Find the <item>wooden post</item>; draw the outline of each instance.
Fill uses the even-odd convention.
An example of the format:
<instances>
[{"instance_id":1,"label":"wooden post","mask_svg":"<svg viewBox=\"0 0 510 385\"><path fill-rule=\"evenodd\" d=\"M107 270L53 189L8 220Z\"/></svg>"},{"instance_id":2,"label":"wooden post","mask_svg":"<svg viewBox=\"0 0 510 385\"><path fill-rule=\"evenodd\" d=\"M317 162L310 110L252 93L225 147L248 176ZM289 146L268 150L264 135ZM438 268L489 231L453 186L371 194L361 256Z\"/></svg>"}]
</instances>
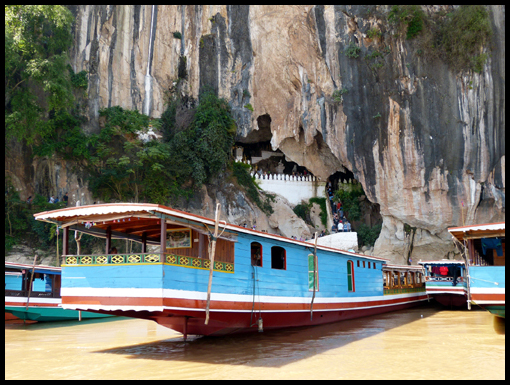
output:
<instances>
[{"instance_id":1,"label":"wooden post","mask_svg":"<svg viewBox=\"0 0 510 385\"><path fill-rule=\"evenodd\" d=\"M111 247L111 226L108 226L106 230L106 254L109 254Z\"/></svg>"},{"instance_id":2,"label":"wooden post","mask_svg":"<svg viewBox=\"0 0 510 385\"><path fill-rule=\"evenodd\" d=\"M63 230L63 247L62 256L65 256L69 254L69 227L65 227ZM57 261L57 266L60 266L60 264L58 260Z\"/></svg>"},{"instance_id":3,"label":"wooden post","mask_svg":"<svg viewBox=\"0 0 510 385\"><path fill-rule=\"evenodd\" d=\"M315 232L315 236L313 260L314 267L313 278L313 293L311 303L310 316L311 314L311 321L313 318L313 306L315 295L316 290L317 270L317 248L318 232Z\"/></svg>"},{"instance_id":4,"label":"wooden post","mask_svg":"<svg viewBox=\"0 0 510 385\"><path fill-rule=\"evenodd\" d=\"M147 253L147 234L148 233L144 232L142 234L142 253Z\"/></svg>"},{"instance_id":5,"label":"wooden post","mask_svg":"<svg viewBox=\"0 0 510 385\"><path fill-rule=\"evenodd\" d=\"M32 289L32 284L35 271L35 267L38 255L36 254L34 258L33 264L32 271L29 283L27 300L26 307L25 311L27 312L28 310L30 297ZM23 320L24 322L25 324L25 317L26 319L25 315Z\"/></svg>"},{"instance_id":6,"label":"wooden post","mask_svg":"<svg viewBox=\"0 0 510 385\"><path fill-rule=\"evenodd\" d=\"M166 240L167 226L166 222L164 218L161 219L161 224L160 243L160 261L163 262L164 260L164 254L166 251Z\"/></svg>"},{"instance_id":7,"label":"wooden post","mask_svg":"<svg viewBox=\"0 0 510 385\"><path fill-rule=\"evenodd\" d=\"M210 301L212 282L214 263L215 252L216 246L216 240L218 236L219 219L221 208L220 203L217 203L216 208L215 222L215 226L214 235L210 236L212 238L209 244L210 267L208 287L207 295L206 312L205 324L207 325L209 320L209 315Z\"/></svg>"}]
</instances>

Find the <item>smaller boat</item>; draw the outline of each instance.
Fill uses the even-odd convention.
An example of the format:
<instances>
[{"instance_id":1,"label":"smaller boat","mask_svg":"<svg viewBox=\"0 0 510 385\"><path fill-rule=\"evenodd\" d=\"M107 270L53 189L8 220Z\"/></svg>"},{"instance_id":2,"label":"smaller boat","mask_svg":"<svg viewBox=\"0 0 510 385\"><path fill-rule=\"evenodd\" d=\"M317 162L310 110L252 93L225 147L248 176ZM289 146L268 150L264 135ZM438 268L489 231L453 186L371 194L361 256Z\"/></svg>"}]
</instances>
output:
<instances>
[{"instance_id":1,"label":"smaller boat","mask_svg":"<svg viewBox=\"0 0 510 385\"><path fill-rule=\"evenodd\" d=\"M425 283L426 293L437 302L444 306L452 308L467 308L467 285L465 264L463 261L442 259L444 260L418 262L425 268Z\"/></svg>"},{"instance_id":2,"label":"smaller boat","mask_svg":"<svg viewBox=\"0 0 510 385\"><path fill-rule=\"evenodd\" d=\"M466 262L468 308L472 304L479 306L499 317L505 318L505 222L500 222L449 228L448 230Z\"/></svg>"},{"instance_id":3,"label":"smaller boat","mask_svg":"<svg viewBox=\"0 0 510 385\"><path fill-rule=\"evenodd\" d=\"M33 266L26 264L22 264L10 262L5 262L5 314L6 320L18 319L36 321L52 321L75 320L89 318L97 318L110 317L110 315L82 311L63 309L61 305L62 302L60 293L61 285L61 268L52 266L38 265Z\"/></svg>"}]
</instances>

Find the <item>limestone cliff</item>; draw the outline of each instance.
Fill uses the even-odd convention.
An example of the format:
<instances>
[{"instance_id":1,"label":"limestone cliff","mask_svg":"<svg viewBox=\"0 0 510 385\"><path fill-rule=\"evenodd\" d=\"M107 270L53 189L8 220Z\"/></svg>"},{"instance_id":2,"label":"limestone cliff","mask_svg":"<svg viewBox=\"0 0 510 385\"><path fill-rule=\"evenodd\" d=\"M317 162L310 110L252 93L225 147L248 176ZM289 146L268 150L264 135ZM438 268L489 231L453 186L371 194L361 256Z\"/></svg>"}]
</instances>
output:
<instances>
[{"instance_id":1,"label":"limestone cliff","mask_svg":"<svg viewBox=\"0 0 510 385\"><path fill-rule=\"evenodd\" d=\"M493 32L493 49L481 73L455 72L440 60L423 57L411 42L393 35L387 22L390 6L346 5L157 5L69 5L76 18L72 63L75 72L86 70L89 75L87 131L98 131L98 108L119 105L124 108L148 111L152 117L160 117L164 110L166 98L180 82L179 91L196 98L204 87L211 87L230 102L238 126L237 141L256 142L269 130L272 149L281 149L287 158L307 168L324 180L337 171L348 170L361 182L369 200L379 205L384 223L373 253L403 262L404 223L416 227L415 254L425 258L441 258L452 247L446 229L450 226L504 220L505 180L505 7L500 5L488 6ZM421 6L424 11L430 13L442 7L447 11L455 6ZM360 57L345 54L350 47L355 47ZM376 28L382 33L369 37L367 32Z\"/></svg>"}]
</instances>

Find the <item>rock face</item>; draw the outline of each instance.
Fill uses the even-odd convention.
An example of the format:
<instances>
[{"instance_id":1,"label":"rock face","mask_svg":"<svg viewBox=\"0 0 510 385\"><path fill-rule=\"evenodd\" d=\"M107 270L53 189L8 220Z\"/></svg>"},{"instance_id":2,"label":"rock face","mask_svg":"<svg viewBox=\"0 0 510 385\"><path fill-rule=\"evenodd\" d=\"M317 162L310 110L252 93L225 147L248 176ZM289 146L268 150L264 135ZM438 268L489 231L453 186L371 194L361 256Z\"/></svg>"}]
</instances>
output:
<instances>
[{"instance_id":1,"label":"rock face","mask_svg":"<svg viewBox=\"0 0 510 385\"><path fill-rule=\"evenodd\" d=\"M157 5L69 5L76 17L72 62L75 72L86 70L89 75L88 103L89 119L86 128L89 132L98 131L98 108L116 106L143 111L145 105L153 117L160 117L165 108L166 95L177 90L195 98L207 86L229 101L238 126L238 141L256 140L258 130L270 128L272 150L280 149L288 159L305 167L323 180L338 171L350 170L362 184L368 200L379 205L384 226L373 253L401 262L404 223L417 228L414 251L423 258L442 258L452 247L446 228L450 226L504 220L505 174L505 6L488 5L493 33L493 50L481 73L455 73L443 62L422 57L413 42L393 36L388 25L389 6L347 5ZM451 6L421 6L427 14L440 8L451 12ZM366 33L375 27L382 31L380 36L369 38ZM345 54L351 47L356 47L359 56Z\"/></svg>"}]
</instances>

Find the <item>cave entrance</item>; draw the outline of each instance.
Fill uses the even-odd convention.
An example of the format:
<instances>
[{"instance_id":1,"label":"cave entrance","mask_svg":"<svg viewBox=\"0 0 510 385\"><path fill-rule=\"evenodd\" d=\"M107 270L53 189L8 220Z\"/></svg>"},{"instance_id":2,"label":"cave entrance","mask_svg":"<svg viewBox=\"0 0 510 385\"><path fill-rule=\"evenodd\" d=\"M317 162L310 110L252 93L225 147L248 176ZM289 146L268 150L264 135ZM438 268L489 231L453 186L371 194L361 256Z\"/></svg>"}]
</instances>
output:
<instances>
[{"instance_id":1,"label":"cave entrance","mask_svg":"<svg viewBox=\"0 0 510 385\"><path fill-rule=\"evenodd\" d=\"M331 204L333 215L337 214L338 220L341 214L350 222L352 231L358 232L358 247L365 246L369 247L373 246L379 235L382 223L382 218L380 214L380 205L369 201L360 182L356 180L353 173L346 168L345 171L339 171L331 175L328 179L328 187L331 183L331 190L333 194L333 203L337 203L334 198L342 195L342 212L337 211L338 205ZM334 194L339 190L343 190L345 194Z\"/></svg>"},{"instance_id":2,"label":"cave entrance","mask_svg":"<svg viewBox=\"0 0 510 385\"><path fill-rule=\"evenodd\" d=\"M352 184L353 183L359 183L355 178L353 173L349 170L345 168L345 172L339 171L338 171L331 175L328 179L328 186L330 181L331 183L331 188L333 192L333 193L338 190L340 184L343 183L349 183L350 180Z\"/></svg>"},{"instance_id":3,"label":"cave entrance","mask_svg":"<svg viewBox=\"0 0 510 385\"><path fill-rule=\"evenodd\" d=\"M256 171L271 173L271 174L304 175L308 173L306 167L301 166L294 162L288 161L281 150L273 150L271 144L272 135L271 128L271 118L269 114L259 115L257 119L258 130L253 130L245 137L240 137L236 138L234 153L234 158L238 161L249 162Z\"/></svg>"}]
</instances>

